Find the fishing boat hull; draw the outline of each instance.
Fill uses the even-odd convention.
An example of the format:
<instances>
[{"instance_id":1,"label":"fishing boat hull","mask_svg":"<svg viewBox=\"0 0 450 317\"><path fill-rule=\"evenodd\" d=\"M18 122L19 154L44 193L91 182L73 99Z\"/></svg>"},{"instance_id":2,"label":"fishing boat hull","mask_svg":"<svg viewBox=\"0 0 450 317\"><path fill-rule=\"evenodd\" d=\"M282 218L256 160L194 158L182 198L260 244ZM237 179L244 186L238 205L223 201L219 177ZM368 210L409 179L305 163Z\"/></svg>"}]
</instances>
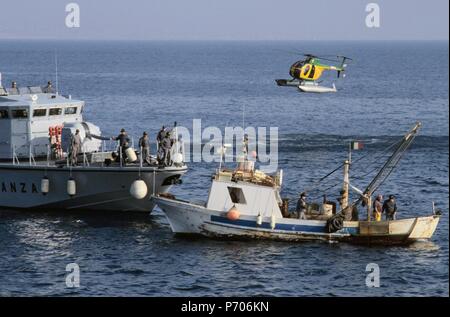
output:
<instances>
[{"instance_id":1,"label":"fishing boat hull","mask_svg":"<svg viewBox=\"0 0 450 317\"><path fill-rule=\"evenodd\" d=\"M264 217L259 225L256 217L241 215L237 221L228 219L226 213L208 209L203 206L192 204L188 202L161 197L153 197L154 202L164 211L173 232L177 234L194 234L214 238L290 241L290 242L319 240L319 241L360 243L367 244L407 244L419 240L431 238L439 221L439 216L431 216L391 221L371 222L345 221L342 229L333 233L326 232L326 220L304 220L289 218L278 218L274 220L269 217Z\"/></svg>"},{"instance_id":2,"label":"fishing boat hull","mask_svg":"<svg viewBox=\"0 0 450 317\"><path fill-rule=\"evenodd\" d=\"M59 210L88 210L144 212L152 212L154 204L150 197L154 193L164 193L169 191L171 187L186 171L186 167L181 168L171 167L161 169L151 167L137 168L129 167L123 168L117 167L55 167L30 166L7 164L0 164L0 208ZM147 195L142 199L135 199L130 192L131 185L138 177L145 182L147 189ZM74 195L69 195L67 185L69 179L74 179L76 191ZM49 185L47 194L42 191L41 182L44 177L48 179Z\"/></svg>"}]
</instances>

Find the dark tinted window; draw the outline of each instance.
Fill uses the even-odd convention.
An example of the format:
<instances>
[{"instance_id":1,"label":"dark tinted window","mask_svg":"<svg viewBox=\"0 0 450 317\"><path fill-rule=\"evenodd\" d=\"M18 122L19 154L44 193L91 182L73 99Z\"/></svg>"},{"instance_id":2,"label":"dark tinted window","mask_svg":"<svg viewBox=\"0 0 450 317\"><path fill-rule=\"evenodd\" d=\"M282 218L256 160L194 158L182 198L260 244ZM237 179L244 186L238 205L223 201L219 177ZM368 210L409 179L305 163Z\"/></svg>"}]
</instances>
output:
<instances>
[{"instance_id":1,"label":"dark tinted window","mask_svg":"<svg viewBox=\"0 0 450 317\"><path fill-rule=\"evenodd\" d=\"M229 187L228 188L228 192L229 190L230 197L233 203L246 204L246 200L242 190L241 188Z\"/></svg>"},{"instance_id":2,"label":"dark tinted window","mask_svg":"<svg viewBox=\"0 0 450 317\"><path fill-rule=\"evenodd\" d=\"M46 116L47 112L47 109L35 109L33 112L33 117L41 117Z\"/></svg>"},{"instance_id":3,"label":"dark tinted window","mask_svg":"<svg viewBox=\"0 0 450 317\"><path fill-rule=\"evenodd\" d=\"M6 110L0 110L0 119L5 119L9 118L8 113L8 111Z\"/></svg>"},{"instance_id":4,"label":"dark tinted window","mask_svg":"<svg viewBox=\"0 0 450 317\"><path fill-rule=\"evenodd\" d=\"M28 111L25 109L16 109L11 111L13 119L14 118L28 118Z\"/></svg>"},{"instance_id":5,"label":"dark tinted window","mask_svg":"<svg viewBox=\"0 0 450 317\"><path fill-rule=\"evenodd\" d=\"M77 110L77 107L69 107L65 109L65 115L69 115L76 114Z\"/></svg>"},{"instance_id":6,"label":"dark tinted window","mask_svg":"<svg viewBox=\"0 0 450 317\"><path fill-rule=\"evenodd\" d=\"M57 115L61 115L62 113L62 108L53 108L49 110L49 115L52 116Z\"/></svg>"}]
</instances>

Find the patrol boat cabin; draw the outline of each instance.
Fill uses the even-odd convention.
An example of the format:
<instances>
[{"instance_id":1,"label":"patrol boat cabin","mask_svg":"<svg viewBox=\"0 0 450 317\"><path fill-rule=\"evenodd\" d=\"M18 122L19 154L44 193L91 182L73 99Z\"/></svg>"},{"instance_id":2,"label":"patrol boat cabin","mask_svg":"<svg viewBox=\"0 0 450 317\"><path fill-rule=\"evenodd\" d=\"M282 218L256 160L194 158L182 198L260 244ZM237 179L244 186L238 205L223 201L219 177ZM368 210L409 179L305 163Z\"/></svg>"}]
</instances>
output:
<instances>
[{"instance_id":1,"label":"patrol boat cabin","mask_svg":"<svg viewBox=\"0 0 450 317\"><path fill-rule=\"evenodd\" d=\"M166 193L174 183L181 182L180 178L188 170L181 155L174 155L169 165L162 167L155 164L144 164L140 149L133 148L133 142L124 150L109 138L102 137L100 128L92 123L83 120L84 101L61 95L54 90L50 82L45 86L18 87L14 81L9 88L2 87L0 74L0 207L23 208L105 210L150 212L155 205L150 199L151 193ZM81 142L81 151L71 151L72 137L78 129ZM77 153L75 161L68 153ZM156 161L151 157L147 161Z\"/></svg>"},{"instance_id":2,"label":"patrol boat cabin","mask_svg":"<svg viewBox=\"0 0 450 317\"><path fill-rule=\"evenodd\" d=\"M14 82L9 89L0 86L0 160L10 160L14 157L20 158L39 157L47 157L49 150L49 131L52 127L56 128L65 125L71 125L83 122L82 114L84 105L83 101L71 99L71 96L62 96L56 93L50 85L46 87L17 87Z\"/></svg>"}]
</instances>

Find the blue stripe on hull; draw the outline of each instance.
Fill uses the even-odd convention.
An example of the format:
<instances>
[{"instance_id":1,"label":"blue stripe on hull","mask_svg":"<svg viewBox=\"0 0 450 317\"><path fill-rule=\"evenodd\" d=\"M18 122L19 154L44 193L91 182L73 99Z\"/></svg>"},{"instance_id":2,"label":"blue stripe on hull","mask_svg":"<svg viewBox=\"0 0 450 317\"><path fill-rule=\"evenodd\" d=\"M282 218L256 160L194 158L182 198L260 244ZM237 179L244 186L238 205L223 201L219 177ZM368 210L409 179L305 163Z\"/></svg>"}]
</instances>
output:
<instances>
[{"instance_id":1,"label":"blue stripe on hull","mask_svg":"<svg viewBox=\"0 0 450 317\"><path fill-rule=\"evenodd\" d=\"M318 233L322 233L327 234L325 230L325 226L310 225L306 225L284 224L279 223L275 225L275 230L280 230L294 232ZM228 218L212 215L211 216L211 221L226 224L240 226L244 227L251 228L272 229L270 223L264 221L259 227L255 221L249 220L243 220L239 219L234 221L228 219ZM343 233L356 234L356 228L345 228L337 233Z\"/></svg>"}]
</instances>

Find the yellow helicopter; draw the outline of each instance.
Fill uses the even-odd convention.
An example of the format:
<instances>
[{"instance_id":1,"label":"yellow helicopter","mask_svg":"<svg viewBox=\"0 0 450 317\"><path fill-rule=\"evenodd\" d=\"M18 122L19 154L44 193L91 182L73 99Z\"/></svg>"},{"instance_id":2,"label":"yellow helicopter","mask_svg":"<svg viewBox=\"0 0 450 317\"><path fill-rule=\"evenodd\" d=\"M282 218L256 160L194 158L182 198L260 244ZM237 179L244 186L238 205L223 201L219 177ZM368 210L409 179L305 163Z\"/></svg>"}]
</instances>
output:
<instances>
[{"instance_id":1,"label":"yellow helicopter","mask_svg":"<svg viewBox=\"0 0 450 317\"><path fill-rule=\"evenodd\" d=\"M329 59L324 57L320 57L310 54L302 54L306 57L304 60L300 60L294 63L290 68L289 74L291 75L292 79L288 80L284 79L277 79L276 82L279 86L293 86L298 87L301 92L315 92L319 93L326 92L337 92L336 88L333 82L333 87L328 87L320 86L317 81L322 75L324 71L332 70L337 72L337 77L341 78L341 73L345 72L347 66L346 62L353 59L343 56L336 56L338 59ZM330 61L335 63L339 63L339 66L325 64L323 61Z\"/></svg>"}]
</instances>

